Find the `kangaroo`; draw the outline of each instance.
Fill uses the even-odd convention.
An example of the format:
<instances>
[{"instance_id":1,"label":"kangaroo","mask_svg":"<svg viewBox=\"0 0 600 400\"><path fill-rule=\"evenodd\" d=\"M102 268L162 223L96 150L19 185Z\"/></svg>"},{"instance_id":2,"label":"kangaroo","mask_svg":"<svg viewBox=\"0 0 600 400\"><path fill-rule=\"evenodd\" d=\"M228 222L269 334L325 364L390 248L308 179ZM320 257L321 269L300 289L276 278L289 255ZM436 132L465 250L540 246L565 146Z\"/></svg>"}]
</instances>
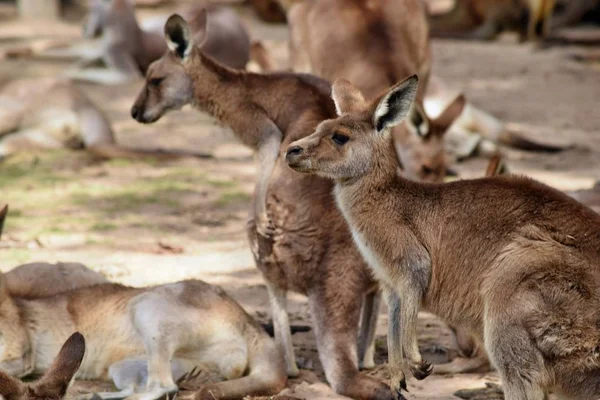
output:
<instances>
[{"instance_id":1,"label":"kangaroo","mask_svg":"<svg viewBox=\"0 0 600 400\"><path fill-rule=\"evenodd\" d=\"M487 151L495 153L499 144L526 151L554 153L566 150L572 146L557 146L536 142L508 129L504 123L494 116L476 106L470 102L466 102L461 113L455 120L445 136L447 152L451 154L458 160L463 160L478 152L483 154ZM461 93L451 88L437 76L432 75L427 86L424 102L425 113L432 116L439 115Z\"/></svg>"},{"instance_id":2,"label":"kangaroo","mask_svg":"<svg viewBox=\"0 0 600 400\"><path fill-rule=\"evenodd\" d=\"M59 148L84 149L89 153L102 159L117 158L135 158L153 157L161 159L172 159L191 156L205 158L211 155L181 151L170 151L158 149L135 149L117 145L109 122L105 115L94 105L90 99L73 84L66 80L51 78L40 78L18 80L11 82L0 90L0 159L16 153L36 149L55 149Z\"/></svg>"},{"instance_id":3,"label":"kangaroo","mask_svg":"<svg viewBox=\"0 0 600 400\"><path fill-rule=\"evenodd\" d=\"M428 134L429 119L423 108L422 103L431 66L431 53L425 9L419 0L358 0L354 1L336 0L305 0L298 3L282 3L288 10L290 64L295 72L310 72L331 81L337 78L345 78L355 82L368 96L373 96L401 79L416 73L423 77L417 102L405 124L392 131L400 163L405 174L414 179L428 179L433 181L442 179L445 172L443 138ZM414 156L432 154L433 159L425 160Z\"/></svg>"},{"instance_id":4,"label":"kangaroo","mask_svg":"<svg viewBox=\"0 0 600 400\"><path fill-rule=\"evenodd\" d=\"M179 15L170 16L165 26L165 35L170 50L148 68L146 83L132 107L132 117L142 123L154 122L170 110L189 104L209 113L231 128L243 144L257 151L259 165L257 182L247 228L250 243L257 267L265 278L271 305L276 341L283 350L288 377L298 375L286 308L287 291L292 290L308 297L319 354L327 379L336 392L358 399L393 399L389 386L358 372L357 342L362 296L374 292L375 287L365 264L353 243L345 223L331 198L331 183L322 179L296 174L283 164L279 151L294 140L307 135L322 121L335 115L335 107L330 95L331 88L328 82L310 75L285 73L258 74L230 69L201 53L195 46L190 29ZM370 321L363 320L360 331L366 331ZM369 347L361 343L362 350Z\"/></svg>"},{"instance_id":5,"label":"kangaroo","mask_svg":"<svg viewBox=\"0 0 600 400\"><path fill-rule=\"evenodd\" d=\"M84 36L88 38L102 36L101 58L109 70L92 68L70 71L67 75L73 79L116 84L142 77L149 65L167 50L161 33L153 30L144 30L139 26L135 16L134 3L130 0L90 0L89 11L84 28ZM240 19L233 10L215 5L206 1L185 10L184 15L194 30L202 30L204 27L197 25L203 21L197 19L199 10L208 8L211 19L210 33L202 43L201 50L228 66L243 69L249 60L250 43L249 36ZM89 64L94 60L86 60L83 64ZM159 26L164 25L164 18Z\"/></svg>"},{"instance_id":6,"label":"kangaroo","mask_svg":"<svg viewBox=\"0 0 600 400\"><path fill-rule=\"evenodd\" d=\"M272 395L282 390L286 383L282 355L266 332L232 299L221 288L196 280L190 280L147 288L132 288L117 284L107 283L79 289L53 296L29 300L10 296L4 283L0 284L1 331L6 344L0 358L0 368L13 376L44 372L50 367L50 362L69 333L77 330L86 337L88 350L76 376L82 379L112 379L119 392L97 393L102 398L125 398L155 399L177 391L174 375L182 375L187 370L198 367L217 372L228 381L207 385L196 394L197 400L218 399L240 399L246 395Z\"/></svg>"},{"instance_id":7,"label":"kangaroo","mask_svg":"<svg viewBox=\"0 0 600 400\"><path fill-rule=\"evenodd\" d=\"M52 363L48 368L46 373L38 380L31 384L26 384L0 370L0 395L6 400L46 400L50 399L61 400L65 395L69 385L73 377L77 371L84 357L85 351L85 339L79 332L75 332L66 340Z\"/></svg>"},{"instance_id":8,"label":"kangaroo","mask_svg":"<svg viewBox=\"0 0 600 400\"><path fill-rule=\"evenodd\" d=\"M600 364L598 360L600 280L596 271L600 241L600 215L562 193L534 180L517 176L503 176L457 181L445 184L426 184L408 180L396 174L396 161L389 130L407 116L418 89L418 79L415 75L399 83L370 103L346 80L334 82L332 92L339 118L322 122L312 135L291 143L286 152L286 162L295 170L335 180L334 196L353 234L353 238L385 292L390 311L388 341L392 390L399 394L406 385L402 362L406 360L410 371L419 380L431 374L431 366L420 357L416 338L416 317L421 305L450 323L468 330L482 343L501 376L506 400L543 400L550 390L567 398L597 398L600 394Z\"/></svg>"},{"instance_id":9,"label":"kangaroo","mask_svg":"<svg viewBox=\"0 0 600 400\"><path fill-rule=\"evenodd\" d=\"M466 39L493 40L504 30L517 31L521 41L541 39L548 35L550 28L550 21L556 0L455 0L454 6L450 12L429 16L432 37L447 37L458 36Z\"/></svg>"}]
</instances>

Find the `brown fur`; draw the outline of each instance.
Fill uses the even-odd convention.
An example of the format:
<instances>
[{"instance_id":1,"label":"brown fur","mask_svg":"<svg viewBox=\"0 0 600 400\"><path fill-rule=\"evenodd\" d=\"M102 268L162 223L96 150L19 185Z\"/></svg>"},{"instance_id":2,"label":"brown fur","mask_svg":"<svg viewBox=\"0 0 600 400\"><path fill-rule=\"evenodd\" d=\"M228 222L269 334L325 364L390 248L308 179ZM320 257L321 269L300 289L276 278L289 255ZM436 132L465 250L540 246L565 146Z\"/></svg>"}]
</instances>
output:
<instances>
[{"instance_id":1,"label":"brown fur","mask_svg":"<svg viewBox=\"0 0 600 400\"><path fill-rule=\"evenodd\" d=\"M314 134L291 144L286 157L289 165L296 170L318 174L335 180L336 199L369 265L386 290L390 307L388 335L392 388L399 391L404 385L403 358L416 378L424 379L432 370L420 356L416 340L416 317L420 304L452 324L468 329L485 345L491 360L501 374L506 400L543 400L550 390L567 397L594 398L600 396L600 358L597 350L600 339L599 320L600 278L599 274L600 216L564 194L533 180L516 176L505 176L459 181L446 184L425 184L404 179L395 174L395 157L388 129L406 117L418 86L414 77L397 85L373 102L354 109L341 108L341 117L321 123ZM330 138L339 132L350 137L346 146L336 150ZM352 86L347 82L336 82L333 92L336 103L341 101L336 95L338 86Z\"/></svg>"},{"instance_id":2,"label":"brown fur","mask_svg":"<svg viewBox=\"0 0 600 400\"><path fill-rule=\"evenodd\" d=\"M76 329L87 337L87 355L80 367L78 377L85 379L103 379L112 378L117 388L131 395L136 389L143 398L156 399L177 390L169 363L180 363L189 367L202 367L210 369L224 377L227 381L207 385L197 393L197 399L240 399L247 395L265 395L274 394L282 390L286 382L283 371L283 357L265 331L232 299L221 289L196 279L147 288L131 288L118 284L106 283L75 290L54 296L30 300L10 297L3 286L0 305L1 330L8 345L3 353L1 367L21 376L16 360L24 360L20 366L27 369L23 372L53 372L47 362L66 335ZM145 388L130 386L139 384L131 374L135 372L122 363L138 368L140 357L142 361L141 369L149 371ZM99 393L102 398L111 397L111 393Z\"/></svg>"},{"instance_id":3,"label":"brown fur","mask_svg":"<svg viewBox=\"0 0 600 400\"><path fill-rule=\"evenodd\" d=\"M85 341L83 337L80 333L76 332L71 335L64 344L58 354L54 362L41 379L34 383L30 384L25 384L18 380L0 371L0 394L6 400L61 400L64 396L70 382L77 371L82 361L85 351Z\"/></svg>"},{"instance_id":4,"label":"brown fur","mask_svg":"<svg viewBox=\"0 0 600 400\"><path fill-rule=\"evenodd\" d=\"M88 97L73 84L67 81L53 78L14 80L0 90L0 158L20 152L35 150L60 148L77 149L84 149L92 155L103 159L118 158L137 159L147 157L163 159L174 159L184 157L209 157L206 154L156 149L135 149L118 145L108 119Z\"/></svg>"},{"instance_id":5,"label":"brown fur","mask_svg":"<svg viewBox=\"0 0 600 400\"><path fill-rule=\"evenodd\" d=\"M279 156L280 151L293 141L310 134L321 121L335 115L335 108L330 96L330 85L321 79L307 75L280 73L261 75L228 69L190 47L190 53L181 59L178 50L185 54L189 45L181 40L182 45L149 67L146 82L131 112L141 122L155 121L170 109L191 103L231 127L241 142L257 151L261 162L274 156L272 172L259 166L259 180L254 197L255 206L250 214L248 233L257 266L266 280L272 306L276 340L285 351L287 370L291 376L297 373L285 303L286 292L291 290L308 296L319 353L328 380L337 392L359 399L392 399L392 394L385 384L358 372L357 341L362 295L373 290L373 281L353 243L346 225L331 197L332 184L324 179L298 174L290 170ZM167 24L167 39L177 41L175 36L186 37L184 24L178 17L172 17ZM270 226L266 236L260 233L258 218L263 200ZM274 151L266 148L270 146L268 138L274 134L276 138ZM161 79L158 85L151 84L154 79Z\"/></svg>"},{"instance_id":6,"label":"brown fur","mask_svg":"<svg viewBox=\"0 0 600 400\"><path fill-rule=\"evenodd\" d=\"M436 182L444 179L446 168L442 135L450 125L442 126L436 134L425 128L429 125L439 125L439 121L429 119L422 107L422 103L431 67L431 53L425 9L419 0L305 0L289 8L288 17L290 32L290 62L295 72L310 72L331 81L340 78L345 78L355 83L367 97L372 97L399 80L414 74L419 74L421 81L418 104L410 118L392 131L403 172L410 178ZM451 122L460 114L460 110L450 121Z\"/></svg>"}]
</instances>

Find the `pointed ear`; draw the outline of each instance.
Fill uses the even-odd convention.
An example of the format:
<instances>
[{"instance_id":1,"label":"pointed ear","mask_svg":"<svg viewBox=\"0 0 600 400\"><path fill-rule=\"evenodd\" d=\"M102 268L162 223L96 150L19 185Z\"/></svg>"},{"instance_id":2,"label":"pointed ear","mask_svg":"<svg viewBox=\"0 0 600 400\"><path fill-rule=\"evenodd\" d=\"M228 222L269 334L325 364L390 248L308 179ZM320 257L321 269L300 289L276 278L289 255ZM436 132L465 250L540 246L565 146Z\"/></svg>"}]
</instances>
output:
<instances>
[{"instance_id":1,"label":"pointed ear","mask_svg":"<svg viewBox=\"0 0 600 400\"><path fill-rule=\"evenodd\" d=\"M418 136L423 139L427 138L431 132L430 121L423 108L418 102L413 102L412 106L408 114L407 118L409 129Z\"/></svg>"},{"instance_id":2,"label":"pointed ear","mask_svg":"<svg viewBox=\"0 0 600 400\"><path fill-rule=\"evenodd\" d=\"M349 113L363 109L365 105L365 101L362 93L347 80L343 79L337 79L332 86L332 98L335 104L337 114L340 116L345 113Z\"/></svg>"},{"instance_id":3,"label":"pointed ear","mask_svg":"<svg viewBox=\"0 0 600 400\"><path fill-rule=\"evenodd\" d=\"M0 394L4 399L9 400L20 397L20 394L24 392L26 386L19 380L1 371L0 372Z\"/></svg>"},{"instance_id":4,"label":"pointed ear","mask_svg":"<svg viewBox=\"0 0 600 400\"><path fill-rule=\"evenodd\" d=\"M397 84L388 91L379 101L376 106L373 117L373 122L376 128L377 132L381 132L386 129L399 124L405 119L409 112L416 95L418 87L418 78L416 74Z\"/></svg>"},{"instance_id":5,"label":"pointed ear","mask_svg":"<svg viewBox=\"0 0 600 400\"><path fill-rule=\"evenodd\" d=\"M441 134L444 134L453 123L461 114L466 104L466 100L465 95L461 94L455 98L438 117L431 121L435 124Z\"/></svg>"},{"instance_id":6,"label":"pointed ear","mask_svg":"<svg viewBox=\"0 0 600 400\"><path fill-rule=\"evenodd\" d=\"M2 232L4 225L5 220L8 213L8 206L7 204L1 209L0 210L0 237L1 239Z\"/></svg>"},{"instance_id":7,"label":"pointed ear","mask_svg":"<svg viewBox=\"0 0 600 400\"><path fill-rule=\"evenodd\" d=\"M194 32L193 36L194 42L197 46L201 46L204 41L206 40L208 28L208 18L206 9L202 9L195 15L194 19L188 21L189 28L190 32Z\"/></svg>"},{"instance_id":8,"label":"pointed ear","mask_svg":"<svg viewBox=\"0 0 600 400\"><path fill-rule=\"evenodd\" d=\"M174 14L170 16L165 25L164 31L167 44L170 51L178 58L185 61L191 52L194 45L193 40L191 36L191 32L187 23L182 17L177 14ZM204 14L205 10L203 10Z\"/></svg>"},{"instance_id":9,"label":"pointed ear","mask_svg":"<svg viewBox=\"0 0 600 400\"><path fill-rule=\"evenodd\" d=\"M81 363L85 353L85 341L83 336L78 332L74 332L67 340L62 347L58 355L48 370L40 380L35 385L36 392L45 395L62 397L66 393L68 386L78 369Z\"/></svg>"}]
</instances>

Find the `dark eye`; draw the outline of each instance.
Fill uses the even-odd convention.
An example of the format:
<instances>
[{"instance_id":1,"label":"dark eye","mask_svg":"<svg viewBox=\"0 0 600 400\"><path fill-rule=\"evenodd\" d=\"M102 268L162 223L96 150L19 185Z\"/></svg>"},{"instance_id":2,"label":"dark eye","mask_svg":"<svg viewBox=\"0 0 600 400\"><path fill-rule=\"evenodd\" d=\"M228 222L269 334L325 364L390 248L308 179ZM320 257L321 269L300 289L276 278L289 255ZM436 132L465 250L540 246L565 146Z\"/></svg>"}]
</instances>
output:
<instances>
[{"instance_id":1,"label":"dark eye","mask_svg":"<svg viewBox=\"0 0 600 400\"><path fill-rule=\"evenodd\" d=\"M163 80L163 78L154 78L149 81L149 85L152 86L156 87L156 86L160 85L160 84Z\"/></svg>"},{"instance_id":2,"label":"dark eye","mask_svg":"<svg viewBox=\"0 0 600 400\"><path fill-rule=\"evenodd\" d=\"M332 135L332 139L336 144L341 146L343 145L349 141L349 137L345 135L337 133L336 133Z\"/></svg>"},{"instance_id":3,"label":"dark eye","mask_svg":"<svg viewBox=\"0 0 600 400\"><path fill-rule=\"evenodd\" d=\"M431 174L435 172L433 168L424 165L423 167L422 165L422 173L426 175L427 175Z\"/></svg>"}]
</instances>

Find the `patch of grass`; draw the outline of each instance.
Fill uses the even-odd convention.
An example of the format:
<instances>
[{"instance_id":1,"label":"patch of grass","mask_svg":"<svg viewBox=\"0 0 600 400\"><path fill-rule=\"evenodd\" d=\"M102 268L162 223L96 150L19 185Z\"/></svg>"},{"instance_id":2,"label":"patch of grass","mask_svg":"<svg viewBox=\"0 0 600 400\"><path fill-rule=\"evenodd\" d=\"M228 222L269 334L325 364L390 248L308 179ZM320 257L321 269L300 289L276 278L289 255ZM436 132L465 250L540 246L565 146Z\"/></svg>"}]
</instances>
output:
<instances>
[{"instance_id":1,"label":"patch of grass","mask_svg":"<svg viewBox=\"0 0 600 400\"><path fill-rule=\"evenodd\" d=\"M30 249L10 248L2 251L2 259L3 263L15 265L15 266L21 264L25 263L31 260L32 256Z\"/></svg>"},{"instance_id":2,"label":"patch of grass","mask_svg":"<svg viewBox=\"0 0 600 400\"><path fill-rule=\"evenodd\" d=\"M90 228L91 230L98 231L110 231L115 230L119 227L117 225L113 223L103 222L95 222Z\"/></svg>"},{"instance_id":3,"label":"patch of grass","mask_svg":"<svg viewBox=\"0 0 600 400\"><path fill-rule=\"evenodd\" d=\"M224 207L237 202L246 202L250 200L250 195L245 192L239 191L226 191L222 192L215 202L214 204L220 207Z\"/></svg>"}]
</instances>

